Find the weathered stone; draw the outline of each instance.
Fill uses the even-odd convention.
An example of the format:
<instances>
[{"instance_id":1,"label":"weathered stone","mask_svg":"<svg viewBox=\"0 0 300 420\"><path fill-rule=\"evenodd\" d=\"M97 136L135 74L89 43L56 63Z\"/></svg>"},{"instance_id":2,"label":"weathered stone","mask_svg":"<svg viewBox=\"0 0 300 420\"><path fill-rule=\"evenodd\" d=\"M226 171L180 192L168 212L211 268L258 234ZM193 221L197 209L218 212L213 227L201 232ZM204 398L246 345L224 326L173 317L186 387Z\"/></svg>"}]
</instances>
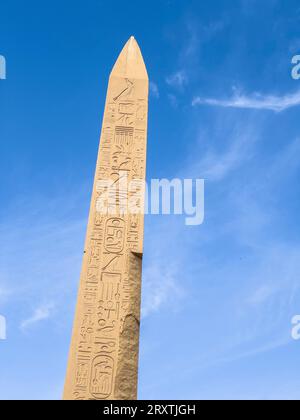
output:
<instances>
[{"instance_id":1,"label":"weathered stone","mask_svg":"<svg viewBox=\"0 0 300 420\"><path fill-rule=\"evenodd\" d=\"M143 211L143 199L137 201L137 211L133 212L127 207L132 191L127 184L139 185L145 180L148 103L148 77L144 62L137 42L132 36L123 49L111 73L108 88L96 171L89 218L81 276L64 393L64 399L135 399L137 395L137 385L142 265L144 220ZM104 180L113 180L112 184L117 186L116 194L117 199L111 204L113 198L111 191L104 200L107 190L102 186ZM126 177L126 184L121 183ZM107 208L102 203L108 203Z\"/></svg>"}]
</instances>

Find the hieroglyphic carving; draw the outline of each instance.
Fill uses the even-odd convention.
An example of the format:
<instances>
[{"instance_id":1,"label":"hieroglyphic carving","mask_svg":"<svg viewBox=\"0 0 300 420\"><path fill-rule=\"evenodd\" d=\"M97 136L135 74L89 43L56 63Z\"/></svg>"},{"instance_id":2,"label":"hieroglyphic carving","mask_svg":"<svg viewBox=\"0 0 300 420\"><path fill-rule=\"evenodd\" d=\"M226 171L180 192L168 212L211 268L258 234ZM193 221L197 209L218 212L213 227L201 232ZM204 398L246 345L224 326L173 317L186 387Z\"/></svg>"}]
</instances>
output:
<instances>
[{"instance_id":1,"label":"hieroglyphic carving","mask_svg":"<svg viewBox=\"0 0 300 420\"><path fill-rule=\"evenodd\" d=\"M132 297L140 293L141 269L134 253L142 254L141 245L143 237L143 219L141 214L126 214L129 196L128 185L133 180L133 185L139 188L139 180L145 179L147 123L148 78L137 44L131 39L119 57L120 63L128 63L126 55L131 47L138 53L130 55L137 56L137 69L127 68L130 75L120 74L124 65L117 65L110 78L104 116L88 229L85 248L79 295L64 396L67 399L113 399L124 398L123 390L129 388L124 382L127 377L135 381L128 396L135 395L136 388L138 337L130 344L127 340L131 333L126 334L126 325L132 325L128 321L132 315L136 320L139 315L139 299ZM110 180L116 189L105 196L107 212L99 212L98 200L103 198L107 190L101 180ZM126 357L133 359L130 363L124 363ZM142 208L143 204L141 199L136 206ZM127 365L132 367L126 376ZM134 71L139 71L138 76L134 78ZM127 347L127 355L123 352Z\"/></svg>"},{"instance_id":2,"label":"hieroglyphic carving","mask_svg":"<svg viewBox=\"0 0 300 420\"><path fill-rule=\"evenodd\" d=\"M127 78L125 78L124 82L125 80L126 87L122 89L121 90L117 95L113 98L114 102L118 101L118 100L126 98L127 99L132 98L134 91L134 81L131 80Z\"/></svg>"},{"instance_id":3,"label":"hieroglyphic carving","mask_svg":"<svg viewBox=\"0 0 300 420\"><path fill-rule=\"evenodd\" d=\"M115 143L118 145L125 147L127 146L127 151L130 152L130 148L132 147L134 129L131 127L121 126L117 126L115 130Z\"/></svg>"},{"instance_id":4,"label":"hieroglyphic carving","mask_svg":"<svg viewBox=\"0 0 300 420\"><path fill-rule=\"evenodd\" d=\"M113 377L114 359L110 356L105 354L101 355L97 355L93 361L92 368L92 374L90 387L90 391L91 395L98 399L103 399L107 398L111 395L113 383Z\"/></svg>"},{"instance_id":5,"label":"hieroglyphic carving","mask_svg":"<svg viewBox=\"0 0 300 420\"><path fill-rule=\"evenodd\" d=\"M105 234L105 242L104 247L106 251L115 254L122 252L124 246L125 232L125 221L120 218L111 218L107 220Z\"/></svg>"},{"instance_id":6,"label":"hieroglyphic carving","mask_svg":"<svg viewBox=\"0 0 300 420\"><path fill-rule=\"evenodd\" d=\"M147 116L147 104L145 100L141 99L140 98L137 102L137 107L136 116L137 122L145 122L145 120Z\"/></svg>"},{"instance_id":7,"label":"hieroglyphic carving","mask_svg":"<svg viewBox=\"0 0 300 420\"><path fill-rule=\"evenodd\" d=\"M105 116L107 122L115 123L114 122L116 117L117 105L115 102L111 102L107 104Z\"/></svg>"},{"instance_id":8,"label":"hieroglyphic carving","mask_svg":"<svg viewBox=\"0 0 300 420\"><path fill-rule=\"evenodd\" d=\"M134 124L135 118L134 120L135 103L133 102L129 102L125 103L120 103L119 106L119 115L117 119L117 121L118 125L127 126L133 126Z\"/></svg>"}]
</instances>

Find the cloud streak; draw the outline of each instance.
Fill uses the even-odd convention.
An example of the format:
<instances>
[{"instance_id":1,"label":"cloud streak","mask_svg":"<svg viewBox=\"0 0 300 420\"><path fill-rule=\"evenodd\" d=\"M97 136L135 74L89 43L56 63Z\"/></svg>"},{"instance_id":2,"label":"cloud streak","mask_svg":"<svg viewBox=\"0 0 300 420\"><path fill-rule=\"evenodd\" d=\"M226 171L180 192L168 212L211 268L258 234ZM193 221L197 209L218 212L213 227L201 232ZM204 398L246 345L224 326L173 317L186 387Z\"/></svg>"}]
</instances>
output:
<instances>
[{"instance_id":1,"label":"cloud streak","mask_svg":"<svg viewBox=\"0 0 300 420\"><path fill-rule=\"evenodd\" d=\"M20 325L20 329L24 332L30 327L40 322L48 319L52 316L54 308L54 304L52 303L47 303L42 305L35 309L33 315L26 319L22 321Z\"/></svg>"},{"instance_id":2,"label":"cloud streak","mask_svg":"<svg viewBox=\"0 0 300 420\"><path fill-rule=\"evenodd\" d=\"M282 112L290 108L295 107L300 105L300 90L297 92L281 96L269 95L264 95L260 93L256 93L250 96L245 95L238 93L234 94L231 98L226 99L204 98L198 96L194 98L192 102L192 106L206 105L218 107L229 108L249 109L262 110L272 111L277 113Z\"/></svg>"},{"instance_id":3,"label":"cloud streak","mask_svg":"<svg viewBox=\"0 0 300 420\"><path fill-rule=\"evenodd\" d=\"M159 89L156 83L152 81L150 81L149 88L151 96L157 99L160 97Z\"/></svg>"},{"instance_id":4,"label":"cloud streak","mask_svg":"<svg viewBox=\"0 0 300 420\"><path fill-rule=\"evenodd\" d=\"M170 301L177 303L184 295L183 290L178 285L176 281L176 274L166 270L157 263L155 265L146 267L143 274L144 291L144 298L142 306L142 317L145 318L159 311L164 305L170 305Z\"/></svg>"},{"instance_id":5,"label":"cloud streak","mask_svg":"<svg viewBox=\"0 0 300 420\"><path fill-rule=\"evenodd\" d=\"M166 83L170 86L180 89L184 88L187 84L188 82L188 78L185 71L181 70L182 71L178 71L171 75L166 78Z\"/></svg>"},{"instance_id":6,"label":"cloud streak","mask_svg":"<svg viewBox=\"0 0 300 420\"><path fill-rule=\"evenodd\" d=\"M208 143L204 150L199 153L201 159L196 159L193 155L189 164L192 177L201 177L208 181L219 182L223 180L232 172L251 159L255 152L255 146L258 140L259 135L256 129L253 128L251 120L250 124L245 122L237 123L230 121L231 128L226 132L227 125L222 123L222 132L219 127L209 130L209 133L201 133L199 136L199 143ZM211 138L217 138L217 144L223 144L222 150L212 144ZM184 177L186 175L180 174Z\"/></svg>"}]
</instances>

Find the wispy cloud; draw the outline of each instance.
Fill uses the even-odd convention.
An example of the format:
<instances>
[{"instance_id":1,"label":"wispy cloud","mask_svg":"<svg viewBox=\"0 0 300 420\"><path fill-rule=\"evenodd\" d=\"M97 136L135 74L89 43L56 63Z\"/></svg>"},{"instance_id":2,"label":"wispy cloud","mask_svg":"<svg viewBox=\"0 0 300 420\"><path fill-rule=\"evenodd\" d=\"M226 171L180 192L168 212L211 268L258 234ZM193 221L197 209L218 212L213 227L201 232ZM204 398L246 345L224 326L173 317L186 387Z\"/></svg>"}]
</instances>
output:
<instances>
[{"instance_id":1,"label":"wispy cloud","mask_svg":"<svg viewBox=\"0 0 300 420\"><path fill-rule=\"evenodd\" d=\"M155 82L151 81L150 80L149 89L150 89L150 93L153 97L158 99L160 95L158 86Z\"/></svg>"},{"instance_id":2,"label":"wispy cloud","mask_svg":"<svg viewBox=\"0 0 300 420\"><path fill-rule=\"evenodd\" d=\"M201 47L208 43L218 34L222 31L227 24L227 20L225 16L220 20L218 20L201 24L198 19L195 19L190 16L185 20L182 30L186 34L182 48L179 53L180 62L184 68L189 67L193 64L198 63L199 57L201 57Z\"/></svg>"},{"instance_id":3,"label":"wispy cloud","mask_svg":"<svg viewBox=\"0 0 300 420\"><path fill-rule=\"evenodd\" d=\"M236 143L229 149L222 154L218 154L209 150L202 160L197 165L204 179L212 181L220 181L225 178L228 174L240 164L241 164L244 152L240 144Z\"/></svg>"},{"instance_id":4,"label":"wispy cloud","mask_svg":"<svg viewBox=\"0 0 300 420\"><path fill-rule=\"evenodd\" d=\"M24 332L25 331L30 327L40 322L48 319L52 316L54 308L54 304L52 303L46 303L36 308L33 313L29 318L23 320L20 325L20 329Z\"/></svg>"},{"instance_id":5,"label":"wispy cloud","mask_svg":"<svg viewBox=\"0 0 300 420\"><path fill-rule=\"evenodd\" d=\"M250 96L245 95L238 93L234 94L231 98L226 99L204 98L198 96L194 98L192 102L192 106L205 105L228 108L250 109L263 110L267 110L275 112L281 112L293 107L300 105L300 90L297 92L281 96L269 95L265 95L260 93L256 93Z\"/></svg>"},{"instance_id":6,"label":"wispy cloud","mask_svg":"<svg viewBox=\"0 0 300 420\"><path fill-rule=\"evenodd\" d=\"M184 70L180 70L171 75L166 78L166 82L168 85L178 89L183 89L188 83L188 78L186 73Z\"/></svg>"},{"instance_id":7,"label":"wispy cloud","mask_svg":"<svg viewBox=\"0 0 300 420\"><path fill-rule=\"evenodd\" d=\"M281 336L274 340L256 347L250 350L239 353L226 357L218 359L214 361L213 365L232 363L244 359L254 357L261 354L270 352L279 348L286 346L291 343L290 335L286 334ZM207 366L204 367L207 368Z\"/></svg>"},{"instance_id":8,"label":"wispy cloud","mask_svg":"<svg viewBox=\"0 0 300 420\"><path fill-rule=\"evenodd\" d=\"M211 181L221 181L234 170L242 165L253 156L254 151L254 147L257 141L258 135L251 125L241 124L238 123L233 125L232 129L225 135L225 125L223 126L224 130L219 134L212 133L210 137L217 136L223 136L219 139L226 145L220 151L209 144L202 156L197 162L192 156L192 161L189 165L193 176L197 174L206 180ZM200 138L207 137L207 133L200 136Z\"/></svg>"},{"instance_id":9,"label":"wispy cloud","mask_svg":"<svg viewBox=\"0 0 300 420\"><path fill-rule=\"evenodd\" d=\"M86 194L79 189L77 192L70 189L68 200L58 192L56 196L43 197L32 194L29 200L18 197L22 202L22 212L18 211L19 205L7 212L6 220L1 220L0 227L0 236L6 245L0 256L0 303L6 304L5 315L10 316L10 321L19 326L20 330L24 331L38 322L50 317L55 313L61 311L65 313L60 320L60 328L64 328L72 318L73 302L70 297L75 295L77 288L77 279L81 264L84 233L86 225L86 216L83 207L80 203L82 197L86 201ZM37 302L47 302L43 305L38 305ZM28 314L28 307L34 311Z\"/></svg>"},{"instance_id":10,"label":"wispy cloud","mask_svg":"<svg viewBox=\"0 0 300 420\"><path fill-rule=\"evenodd\" d=\"M146 266L143 274L144 292L144 298L142 308L142 317L144 318L161 310L163 306L169 306L183 297L184 293L183 289L178 286L176 279L176 272L173 273L162 266L156 264L151 266Z\"/></svg>"},{"instance_id":11,"label":"wispy cloud","mask_svg":"<svg viewBox=\"0 0 300 420\"><path fill-rule=\"evenodd\" d=\"M274 295L275 291L275 289L274 285L261 284L258 287L248 299L249 304L256 306L265 303L270 297Z\"/></svg>"},{"instance_id":12,"label":"wispy cloud","mask_svg":"<svg viewBox=\"0 0 300 420\"><path fill-rule=\"evenodd\" d=\"M174 109L178 108L178 100L176 96L172 94L168 94L168 99L170 104Z\"/></svg>"},{"instance_id":13,"label":"wispy cloud","mask_svg":"<svg viewBox=\"0 0 300 420\"><path fill-rule=\"evenodd\" d=\"M236 176L232 176L227 180L207 189L206 204L208 219L201 228L201 249L197 260L193 263L195 272L201 273L203 291L209 279L226 279L228 298L228 311L224 309L224 320L230 314L228 324L224 323L228 329L224 336L216 337L214 343L218 349L217 354L207 356L210 360L227 359L227 354L234 354L233 361L273 350L289 344L290 324L289 313L292 307L297 307L300 290L298 279L300 247L274 236L279 208L274 208L274 198L281 190L282 178L291 177L299 166L298 152L300 143L298 139L290 141L278 152L273 154L268 162L260 153L261 143L266 140L261 136L266 120L262 118L255 122L252 117L244 117L238 122L229 121L223 117L215 123L216 129L201 131L199 136L200 152L194 154L189 166L193 176L197 174L211 181L222 181L236 169ZM235 258L233 263L228 262L220 269L215 266L214 260L207 250L212 243L216 243L216 251L226 236L226 244L232 243ZM206 366L211 363L205 359ZM247 331L242 330L246 324ZM217 202L222 203L219 209ZM199 263L198 270L194 267ZM229 131L228 126L233 126Z\"/></svg>"}]
</instances>

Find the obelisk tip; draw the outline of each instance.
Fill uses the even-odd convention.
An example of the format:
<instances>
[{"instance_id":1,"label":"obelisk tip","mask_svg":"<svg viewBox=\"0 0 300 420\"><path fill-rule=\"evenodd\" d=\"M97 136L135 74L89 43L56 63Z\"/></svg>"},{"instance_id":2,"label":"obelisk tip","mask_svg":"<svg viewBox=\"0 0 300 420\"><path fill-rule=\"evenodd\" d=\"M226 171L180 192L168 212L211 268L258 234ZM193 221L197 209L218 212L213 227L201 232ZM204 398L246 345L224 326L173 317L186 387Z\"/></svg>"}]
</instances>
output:
<instances>
[{"instance_id":1,"label":"obelisk tip","mask_svg":"<svg viewBox=\"0 0 300 420\"><path fill-rule=\"evenodd\" d=\"M111 77L133 78L140 79L144 79L148 80L148 76L144 61L142 55L140 48L134 36L132 35L127 42L123 48L115 64L111 73Z\"/></svg>"}]
</instances>

